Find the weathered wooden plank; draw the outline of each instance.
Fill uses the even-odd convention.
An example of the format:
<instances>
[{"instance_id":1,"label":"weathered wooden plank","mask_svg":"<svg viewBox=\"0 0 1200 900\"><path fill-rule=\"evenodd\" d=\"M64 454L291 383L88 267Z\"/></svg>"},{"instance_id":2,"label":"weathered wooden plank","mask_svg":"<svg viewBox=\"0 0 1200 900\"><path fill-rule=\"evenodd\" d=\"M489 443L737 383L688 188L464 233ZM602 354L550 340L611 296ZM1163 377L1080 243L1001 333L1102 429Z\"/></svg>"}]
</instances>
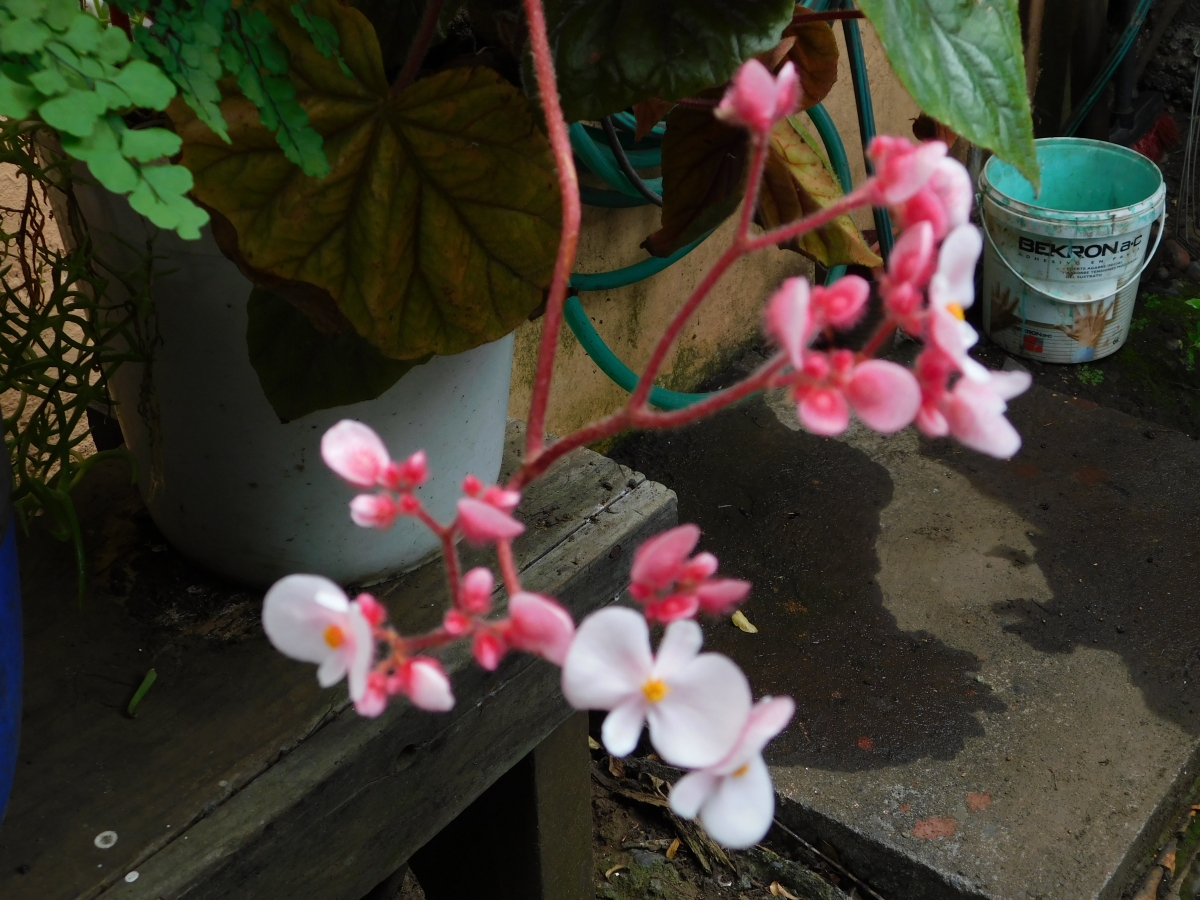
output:
<instances>
[{"instance_id":1,"label":"weathered wooden plank","mask_svg":"<svg viewBox=\"0 0 1200 900\"><path fill-rule=\"evenodd\" d=\"M344 712L183 835L139 865L140 878L132 884L117 883L105 897L204 900L253 896L258 900L357 900L395 869L571 714L558 689L558 669L524 655L511 655L494 674L471 665L466 647L452 650L445 659L461 701L453 712L439 717L397 704L376 721ZM630 547L675 521L674 493L647 481L592 518L527 572L528 587L556 595L578 616L615 599L626 585L630 553L612 553L617 546Z\"/></svg>"},{"instance_id":2,"label":"weathered wooden plank","mask_svg":"<svg viewBox=\"0 0 1200 900\"><path fill-rule=\"evenodd\" d=\"M178 836L233 798L344 707L344 687L321 692L309 674L268 648L257 625L258 594L214 581L173 553L147 524L121 465L113 462L96 468L77 496L94 565L105 573L96 595L76 606L70 549L36 533L23 544L27 654L26 707L20 769L6 821L0 831L0 896L10 900L71 900L96 896L164 847L184 841ZM639 493L640 475L629 488L629 473L593 454L582 454L586 465L564 461L529 491L519 513L530 525L516 546L518 565L528 570L561 542L573 548L572 533L594 526L597 511ZM434 623L440 616L444 590L437 567L430 566L378 589L406 631ZM154 665L159 678L134 720L122 710L148 668ZM191 614L182 600L197 603L208 618L169 629L152 620L156 614ZM227 630L231 620L247 637L240 642L207 640L214 623ZM118 844L106 851L93 846L94 835L109 828L118 832ZM498 690L514 673L474 686L485 691ZM532 589L553 590L541 575L528 579Z\"/></svg>"}]
</instances>

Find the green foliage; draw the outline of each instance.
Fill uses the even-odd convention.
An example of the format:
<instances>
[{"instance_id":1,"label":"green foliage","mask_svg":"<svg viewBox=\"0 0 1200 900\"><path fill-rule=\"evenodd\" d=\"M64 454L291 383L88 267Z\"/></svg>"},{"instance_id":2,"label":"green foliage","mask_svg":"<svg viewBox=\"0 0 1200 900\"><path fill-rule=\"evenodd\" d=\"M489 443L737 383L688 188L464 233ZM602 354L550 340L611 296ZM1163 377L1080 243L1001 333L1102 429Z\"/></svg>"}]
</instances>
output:
<instances>
[{"instance_id":1,"label":"green foliage","mask_svg":"<svg viewBox=\"0 0 1200 900\"><path fill-rule=\"evenodd\" d=\"M154 127L130 129L120 113L136 108L163 110L175 93L175 87L154 64L130 57L131 45L121 30L103 27L95 17L81 11L74 0L0 0L0 116L19 121L36 117L59 132L64 151L87 164L90 174L108 190L129 196L131 204L159 227L176 230L183 237L197 237L208 216L184 196L191 187L191 175L183 167L157 162L166 154L153 151L177 146L170 131Z\"/></svg>"},{"instance_id":2,"label":"green foliage","mask_svg":"<svg viewBox=\"0 0 1200 900\"><path fill-rule=\"evenodd\" d=\"M899 78L924 112L974 143L990 149L1019 170L1036 187L1040 184L1026 84L1017 0L862 0L859 6L876 29L890 61Z\"/></svg>"},{"instance_id":3,"label":"green foliage","mask_svg":"<svg viewBox=\"0 0 1200 900\"><path fill-rule=\"evenodd\" d=\"M1105 377L1103 371L1092 367L1088 365L1082 365L1077 369L1076 374L1079 381L1084 384L1090 386L1097 386L1103 382Z\"/></svg>"},{"instance_id":4,"label":"green foliage","mask_svg":"<svg viewBox=\"0 0 1200 900\"><path fill-rule=\"evenodd\" d=\"M91 466L124 450L82 456L82 446L89 436L85 414L90 403L108 403L107 380L116 365L139 356L141 314L136 300L118 306L104 300L109 282L97 273L83 223L76 214L49 221L48 184L65 187L70 174L62 164L47 172L36 160L30 135L11 122L0 133L0 162L16 168L25 193L21 207L0 209L4 315L0 317L0 392L15 401L4 421L8 458L13 472L13 503L18 517L27 529L32 518L42 513L52 535L75 544L81 596L86 576L81 535L70 492ZM146 297L134 277L124 285L130 296ZM70 234L67 250L59 250L56 231Z\"/></svg>"},{"instance_id":5,"label":"green foliage","mask_svg":"<svg viewBox=\"0 0 1200 900\"><path fill-rule=\"evenodd\" d=\"M428 360L400 361L387 358L368 342L351 331L329 336L317 330L306 317L289 302L268 291L256 287L249 296L247 338L250 361L257 373L265 395L281 421L288 422L314 411L374 399L388 389L413 367Z\"/></svg>"},{"instance_id":6,"label":"green foliage","mask_svg":"<svg viewBox=\"0 0 1200 900\"><path fill-rule=\"evenodd\" d=\"M794 15L795 0L619 0L545 0L546 12L564 112L568 121L600 118L646 99L678 100L726 82L744 60L774 48Z\"/></svg>"}]
</instances>

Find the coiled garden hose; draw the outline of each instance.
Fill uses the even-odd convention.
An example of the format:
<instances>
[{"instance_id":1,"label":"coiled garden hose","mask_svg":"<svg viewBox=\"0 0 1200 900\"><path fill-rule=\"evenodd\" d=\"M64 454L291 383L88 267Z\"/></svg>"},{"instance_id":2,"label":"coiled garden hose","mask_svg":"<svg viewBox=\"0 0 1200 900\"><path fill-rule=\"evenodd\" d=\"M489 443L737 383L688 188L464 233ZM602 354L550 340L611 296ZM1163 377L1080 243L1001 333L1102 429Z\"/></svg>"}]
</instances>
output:
<instances>
[{"instance_id":1,"label":"coiled garden hose","mask_svg":"<svg viewBox=\"0 0 1200 900\"><path fill-rule=\"evenodd\" d=\"M602 121L610 149L621 172L626 178L638 191L644 197L652 204L661 207L663 203L661 194L656 192L639 176L622 146L611 117L605 117ZM661 162L661 152L659 156Z\"/></svg>"}]
</instances>

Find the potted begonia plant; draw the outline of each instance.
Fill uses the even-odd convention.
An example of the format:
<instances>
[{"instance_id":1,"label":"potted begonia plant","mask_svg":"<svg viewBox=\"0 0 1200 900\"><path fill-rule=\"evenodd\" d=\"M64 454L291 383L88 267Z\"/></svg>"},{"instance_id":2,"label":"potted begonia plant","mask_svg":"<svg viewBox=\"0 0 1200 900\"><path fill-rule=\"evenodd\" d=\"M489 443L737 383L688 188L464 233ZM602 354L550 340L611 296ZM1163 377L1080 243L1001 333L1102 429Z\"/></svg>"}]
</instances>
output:
<instances>
[{"instance_id":1,"label":"potted begonia plant","mask_svg":"<svg viewBox=\"0 0 1200 900\"><path fill-rule=\"evenodd\" d=\"M403 528L369 546L339 538L331 483L310 473L318 435L341 414L370 418L394 447L444 447L442 473L421 490L434 511L450 512L454 485L467 469L492 475L499 466L511 331L544 304L561 216L549 144L526 51L526 21L514 3L361 4L361 10L328 0L114 2L94 17L66 0L7 0L2 6L0 113L31 131L49 126L97 185L74 191L109 277L154 259L153 315L140 349L144 362L113 373L111 387L148 506L170 539L217 570L261 583L306 560L342 578L364 578L410 564L436 546L417 530ZM731 11L705 0L646 5L609 0L598 4L551 3L547 25L567 119L600 117L631 106L645 125L666 115L663 224L644 244L652 254L667 255L733 212L749 173L747 136L708 114L722 85L744 60L758 55L773 73L790 63L803 73L802 107L820 100L836 75L836 47L826 22L786 0L754 0ZM1019 45L1011 3L903 14L870 1L864 4L905 84L930 114L1033 173L1027 103L1007 58ZM834 203L841 191L795 121L779 121L771 134L755 213L770 228ZM821 262L879 263L844 215L787 243ZM992 74L967 68L966 88L948 91L923 61L934 46L929 26L967 40L936 50L994 62ZM130 291L111 277L108 303L124 305Z\"/></svg>"}]
</instances>

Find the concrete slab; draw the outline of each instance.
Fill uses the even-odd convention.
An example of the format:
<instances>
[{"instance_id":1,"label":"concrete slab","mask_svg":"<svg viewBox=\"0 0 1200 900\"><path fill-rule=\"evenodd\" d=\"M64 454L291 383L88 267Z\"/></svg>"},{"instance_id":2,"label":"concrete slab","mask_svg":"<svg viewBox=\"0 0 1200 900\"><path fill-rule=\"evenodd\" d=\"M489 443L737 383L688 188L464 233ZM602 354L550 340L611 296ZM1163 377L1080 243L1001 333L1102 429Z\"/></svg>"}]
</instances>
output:
<instances>
[{"instance_id":1,"label":"concrete slab","mask_svg":"<svg viewBox=\"0 0 1200 900\"><path fill-rule=\"evenodd\" d=\"M615 455L678 492L680 521L696 521L706 532L701 546L718 554L724 572L751 579L757 586L745 611L760 632L749 636L721 622L708 628L709 645L738 659L762 693L791 693L798 703L796 721L770 751L784 822L828 843L890 900L973 897L1000 900L1114 900L1149 863L1154 847L1195 785L1200 749L1200 603L1200 449L1190 437L1037 388L1015 403L1012 415L1027 443L1015 461L1001 462L908 432L888 439L857 430L838 442L796 432L794 414L779 398L752 402L685 431L634 438Z\"/></svg>"}]
</instances>

